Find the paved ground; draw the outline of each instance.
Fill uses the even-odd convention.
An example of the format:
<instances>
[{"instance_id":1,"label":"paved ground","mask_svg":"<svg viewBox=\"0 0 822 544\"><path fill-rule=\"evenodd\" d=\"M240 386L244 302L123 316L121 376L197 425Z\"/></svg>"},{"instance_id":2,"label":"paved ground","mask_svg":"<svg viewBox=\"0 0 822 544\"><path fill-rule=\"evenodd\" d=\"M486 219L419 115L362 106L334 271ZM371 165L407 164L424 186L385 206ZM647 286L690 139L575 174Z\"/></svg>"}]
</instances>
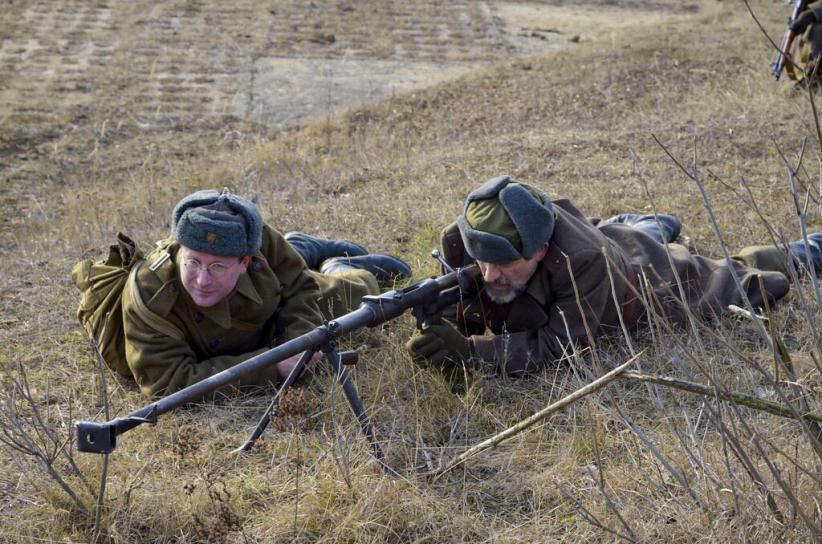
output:
<instances>
[{"instance_id":1,"label":"paved ground","mask_svg":"<svg viewBox=\"0 0 822 544\"><path fill-rule=\"evenodd\" d=\"M206 131L251 130L264 137L343 107L430 85L455 76L478 65L595 38L604 28L659 14L661 7L687 8L668 0L636 2L626 11L605 0L581 7L560 2L528 3L463 0L437 1L376 0L367 2L320 0L236 0L230 3L219 0L3 0L0 23L0 182L7 196L5 203L20 210L19 217L0 218L0 235L11 234L28 218L45 217L54 187L82 180L95 156L104 149L116 176L140 163L140 149L131 157L121 150L136 141L166 138L163 145L180 145ZM169 142L168 133L179 135Z\"/></svg>"}]
</instances>

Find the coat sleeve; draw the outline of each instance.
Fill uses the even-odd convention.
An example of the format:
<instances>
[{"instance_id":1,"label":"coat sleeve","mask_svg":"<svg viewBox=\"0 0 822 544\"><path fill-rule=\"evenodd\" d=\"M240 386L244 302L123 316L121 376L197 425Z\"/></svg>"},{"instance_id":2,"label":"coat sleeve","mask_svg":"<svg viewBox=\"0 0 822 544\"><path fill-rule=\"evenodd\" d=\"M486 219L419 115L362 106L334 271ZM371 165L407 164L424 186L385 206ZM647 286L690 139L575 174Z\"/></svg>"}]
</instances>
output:
<instances>
[{"instance_id":1,"label":"coat sleeve","mask_svg":"<svg viewBox=\"0 0 822 544\"><path fill-rule=\"evenodd\" d=\"M275 316L275 330L279 332L275 342L280 343L290 340L308 332L321 324L323 320L319 307L321 292L320 285L310 272L302 258L280 233L266 225L264 232L262 252L266 257L269 265L280 282L281 288L281 304Z\"/></svg>"},{"instance_id":2,"label":"coat sleeve","mask_svg":"<svg viewBox=\"0 0 822 544\"><path fill-rule=\"evenodd\" d=\"M267 350L267 346L244 354L219 356L199 361L195 353L187 341L165 332L158 331L141 317L132 300L130 289L125 289L123 295L123 322L125 337L125 352L128 365L134 378L144 395L151 397L171 394L231 367L251 357ZM269 365L263 369L234 382L233 386L265 385L279 381L275 365Z\"/></svg>"},{"instance_id":3,"label":"coat sleeve","mask_svg":"<svg viewBox=\"0 0 822 544\"><path fill-rule=\"evenodd\" d=\"M568 271L567 263L562 263L564 270L560 267L552 279L552 285L555 289L551 294L552 300L547 309L548 321L541 327L526 331L505 333L493 336L472 336L471 341L474 352L482 361L493 362L499 371L513 376L536 372L554 363L572 350L571 344L589 345L587 329L596 337L604 314L612 298L605 256L600 252L586 250L573 256L572 271Z\"/></svg>"}]
</instances>

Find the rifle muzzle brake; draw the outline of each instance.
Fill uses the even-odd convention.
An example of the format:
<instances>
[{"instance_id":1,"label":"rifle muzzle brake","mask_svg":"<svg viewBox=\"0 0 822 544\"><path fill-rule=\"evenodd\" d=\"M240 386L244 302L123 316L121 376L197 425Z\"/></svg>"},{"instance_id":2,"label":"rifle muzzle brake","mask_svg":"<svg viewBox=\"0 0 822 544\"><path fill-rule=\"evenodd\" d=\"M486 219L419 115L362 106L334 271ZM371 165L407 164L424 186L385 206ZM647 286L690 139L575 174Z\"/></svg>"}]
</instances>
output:
<instances>
[{"instance_id":1,"label":"rifle muzzle brake","mask_svg":"<svg viewBox=\"0 0 822 544\"><path fill-rule=\"evenodd\" d=\"M76 422L77 442L78 450L83 452L98 453L104 454L112 452L116 447L116 433L115 426L108 422L104 423L100 423L85 421Z\"/></svg>"}]
</instances>

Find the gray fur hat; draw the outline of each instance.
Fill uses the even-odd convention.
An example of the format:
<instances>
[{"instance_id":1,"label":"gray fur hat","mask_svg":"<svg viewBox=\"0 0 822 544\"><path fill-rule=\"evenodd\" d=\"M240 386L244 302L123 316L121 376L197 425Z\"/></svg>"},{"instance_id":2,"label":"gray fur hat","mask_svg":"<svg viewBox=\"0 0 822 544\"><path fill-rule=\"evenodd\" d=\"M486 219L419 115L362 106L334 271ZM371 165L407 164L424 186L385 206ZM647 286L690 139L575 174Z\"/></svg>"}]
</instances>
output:
<instances>
[{"instance_id":1,"label":"gray fur hat","mask_svg":"<svg viewBox=\"0 0 822 544\"><path fill-rule=\"evenodd\" d=\"M220 256L240 256L253 255L260 249L262 241L262 219L254 203L231 193L227 188L221 193L214 190L202 190L184 197L175 207L172 214L172 234L179 243L193 250Z\"/></svg>"},{"instance_id":2,"label":"gray fur hat","mask_svg":"<svg viewBox=\"0 0 822 544\"><path fill-rule=\"evenodd\" d=\"M466 251L473 259L493 263L503 263L533 256L552 236L555 224L555 211L550 197L538 188L520 182L509 176L502 176L490 180L470 193L465 202L463 215L458 218L457 222Z\"/></svg>"}]
</instances>

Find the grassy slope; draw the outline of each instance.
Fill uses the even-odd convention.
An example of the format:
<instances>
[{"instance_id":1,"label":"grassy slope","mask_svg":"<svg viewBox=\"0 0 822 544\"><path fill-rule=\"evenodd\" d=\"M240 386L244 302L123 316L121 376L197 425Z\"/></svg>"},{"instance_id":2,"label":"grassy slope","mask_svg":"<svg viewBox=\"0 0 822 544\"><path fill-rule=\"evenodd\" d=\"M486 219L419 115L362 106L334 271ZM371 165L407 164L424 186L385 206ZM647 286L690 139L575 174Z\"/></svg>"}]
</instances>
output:
<instances>
[{"instance_id":1,"label":"grassy slope","mask_svg":"<svg viewBox=\"0 0 822 544\"><path fill-rule=\"evenodd\" d=\"M696 143L698 163L731 248L763 240L766 232L733 191L708 174L712 172L734 188L745 178L769 220L794 237L798 231L775 143L794 154L811 131L806 98L768 80L764 39L737 4L707 3L700 14L654 27L600 37L571 50L499 65L446 85L341 114L276 141L219 154L221 143L202 144L214 157L170 167L171 175L152 174L166 158L147 156L125 201L121 183L92 174L87 190L62 194L63 206L45 204L55 219L6 256L2 365L22 361L53 419L96 416L94 363L70 313L77 300L66 275L78 255L107 243L115 226L133 234L145 245L165 232L171 203L194 187L231 185L241 193L259 195L263 213L281 228L350 237L374 248L407 256L420 276L435 270L426 253L437 243L437 230L456 216L466 191L487 178L506 172L572 199L591 216L649 209L643 187L646 183L660 209L682 216L687 233L704 253L718 253L695 187L674 167L650 136L654 134L687 162ZM364 354L355 376L392 462L406 477L398 482L385 478L371 461L337 389L324 382L306 391L306 410L315 414L305 431L269 433L255 455L239 458L227 453L240 442L266 399L255 398L181 411L124 436L112 460L106 517L115 541L165 541L220 540L223 529L233 529L230 540L271 541L575 541L610 537L586 521L575 501L607 526L626 532L596 484L604 478L609 497L637 537L647 540L794 540L808 537L781 492L775 498L788 519L779 524L735 459L726 464L715 426L706 423L701 399L664 391L655 405L644 387L622 383L610 388L622 407L691 484L705 509L668 475L602 399L582 403L433 483L418 474L428 455L445 458L536 411L581 383L565 368L528 381L482 380L463 397L452 396L438 379L412 369L401 348L413 325L405 319L347 341ZM694 354L738 390L753 391L761 382L741 357L768 361L749 326L727 320L716 327L740 352L736 354L705 333L700 351L681 333L640 340L651 352L642 362L646 369L677 374L677 359L706 381L687 354ZM86 538L88 522L71 509L55 485L17 480L15 468L2 476L5 505L19 515L4 518L0 532L7 540ZM749 413L747 422L812 472L819 471L795 424ZM776 317L796 353L809 349L793 296ZM802 505L811 511L818 484L775 454ZM119 414L144 402L129 384L114 384L111 402ZM776 487L746 434L742 440L769 489ZM612 365L627 356L625 345L603 347L603 364ZM80 455L81 466L96 479L99 457ZM687 442L691 458L673 434L696 426ZM293 421L303 425L299 401ZM18 459L3 449L3 459Z\"/></svg>"}]
</instances>

